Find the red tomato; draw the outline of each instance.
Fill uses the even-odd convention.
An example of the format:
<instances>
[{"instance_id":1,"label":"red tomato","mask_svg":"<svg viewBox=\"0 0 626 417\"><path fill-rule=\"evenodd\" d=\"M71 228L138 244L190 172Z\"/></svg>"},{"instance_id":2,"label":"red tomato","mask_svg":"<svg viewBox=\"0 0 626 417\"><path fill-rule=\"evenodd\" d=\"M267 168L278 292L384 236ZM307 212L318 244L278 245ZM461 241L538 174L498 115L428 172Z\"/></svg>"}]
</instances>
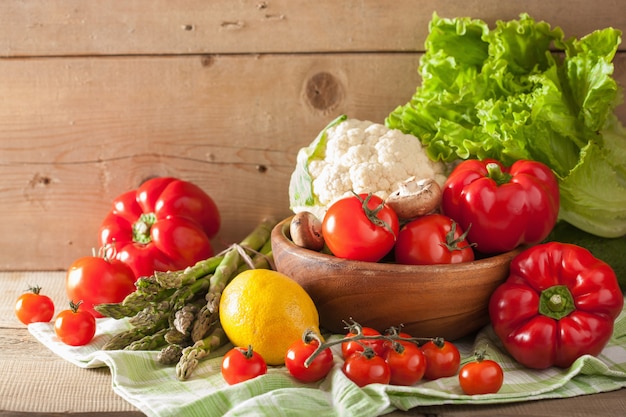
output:
<instances>
[{"instance_id":1,"label":"red tomato","mask_svg":"<svg viewBox=\"0 0 626 417\"><path fill-rule=\"evenodd\" d=\"M380 197L373 195L361 194L357 196L347 197L336 202L330 206L322 222L322 232L327 246L334 255L341 258L373 262L377 262L390 252L394 245L399 232L399 223L398 218L394 211L386 205Z\"/></svg>"},{"instance_id":2,"label":"red tomato","mask_svg":"<svg viewBox=\"0 0 626 417\"><path fill-rule=\"evenodd\" d=\"M384 348L384 352L383 357L386 355L388 350L393 349L395 344L400 344L404 346L417 346L415 342L407 340L395 339L393 341L389 340L385 340L383 344ZM405 332L386 331L384 335L392 337L395 336L406 339L411 339L413 336Z\"/></svg>"},{"instance_id":3,"label":"red tomato","mask_svg":"<svg viewBox=\"0 0 626 417\"><path fill-rule=\"evenodd\" d=\"M466 234L452 219L441 214L432 214L423 216L408 223L400 230L395 248L395 258L397 263L418 265L423 264L447 264L474 261L474 253L472 248L465 238Z\"/></svg>"},{"instance_id":4,"label":"red tomato","mask_svg":"<svg viewBox=\"0 0 626 417\"><path fill-rule=\"evenodd\" d=\"M364 351L364 346L369 346L374 352L378 356L384 357L385 351L385 340L381 338L371 340L363 339L356 341L346 341L341 344L342 354L343 358L346 359L354 353ZM369 327L361 327L361 334L364 336L382 336L381 333L374 329ZM357 333L354 331L349 331L345 337L354 337Z\"/></svg>"},{"instance_id":5,"label":"red tomato","mask_svg":"<svg viewBox=\"0 0 626 417\"><path fill-rule=\"evenodd\" d=\"M502 368L498 363L492 360L482 359L465 364L461 369L458 376L460 385L465 394L471 395L497 393L502 386L504 377Z\"/></svg>"},{"instance_id":6,"label":"red tomato","mask_svg":"<svg viewBox=\"0 0 626 417\"><path fill-rule=\"evenodd\" d=\"M255 352L250 345L248 348L234 347L226 353L222 361L221 372L226 382L231 385L241 382L266 374L267 370L267 364L261 355Z\"/></svg>"},{"instance_id":7,"label":"red tomato","mask_svg":"<svg viewBox=\"0 0 626 417\"><path fill-rule=\"evenodd\" d=\"M93 309L94 305L106 303L119 303L129 294L136 290L134 272L124 263L116 259L109 259L93 256L78 258L69 268L66 277L66 291L69 299L82 301L81 309L89 312L97 318L104 316Z\"/></svg>"},{"instance_id":8,"label":"red tomato","mask_svg":"<svg viewBox=\"0 0 626 417\"><path fill-rule=\"evenodd\" d=\"M391 373L390 384L396 385L409 386L413 385L422 379L426 370L426 359L421 349L416 345L410 342L399 343L386 351L385 360L389 365Z\"/></svg>"},{"instance_id":9,"label":"red tomato","mask_svg":"<svg viewBox=\"0 0 626 417\"><path fill-rule=\"evenodd\" d=\"M460 354L457 348L453 343L440 339L436 339L428 342L420 347L426 358L426 368L424 378L432 380L444 377L448 377L456 375L460 365Z\"/></svg>"},{"instance_id":10,"label":"red tomato","mask_svg":"<svg viewBox=\"0 0 626 417\"><path fill-rule=\"evenodd\" d=\"M96 322L94 316L88 311L79 309L81 302L75 303L70 300L70 308L66 310L61 311L57 316L54 323L54 329L57 336L63 343L73 346L80 346L85 345L92 340L96 330Z\"/></svg>"},{"instance_id":11,"label":"red tomato","mask_svg":"<svg viewBox=\"0 0 626 417\"><path fill-rule=\"evenodd\" d=\"M360 387L374 383L389 384L391 376L391 371L387 362L381 357L375 354L369 349L362 352L355 352L344 361L343 370L344 374L352 381Z\"/></svg>"},{"instance_id":12,"label":"red tomato","mask_svg":"<svg viewBox=\"0 0 626 417\"><path fill-rule=\"evenodd\" d=\"M17 317L22 323L27 325L34 322L49 322L52 318L54 314L54 303L48 296L40 294L41 287L37 286L29 288L29 292L24 293L18 297L14 310Z\"/></svg>"},{"instance_id":13,"label":"red tomato","mask_svg":"<svg viewBox=\"0 0 626 417\"><path fill-rule=\"evenodd\" d=\"M292 344L288 349L285 356L285 365L290 374L299 381L306 382L313 382L323 379L330 371L334 364L333 354L330 348L323 349L313 360L308 366L304 365L306 361L315 351L321 344L318 340L299 339Z\"/></svg>"}]
</instances>

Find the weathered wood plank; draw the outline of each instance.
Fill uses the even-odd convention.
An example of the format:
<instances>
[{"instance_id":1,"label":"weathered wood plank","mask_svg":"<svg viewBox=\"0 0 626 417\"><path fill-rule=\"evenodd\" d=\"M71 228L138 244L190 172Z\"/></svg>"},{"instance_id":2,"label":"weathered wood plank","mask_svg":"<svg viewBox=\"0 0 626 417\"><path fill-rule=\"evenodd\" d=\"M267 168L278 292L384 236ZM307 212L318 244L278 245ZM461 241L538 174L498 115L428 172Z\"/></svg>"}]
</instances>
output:
<instances>
[{"instance_id":1,"label":"weathered wood plank","mask_svg":"<svg viewBox=\"0 0 626 417\"><path fill-rule=\"evenodd\" d=\"M114 0L91 2L68 0L61 2L37 0L24 2L0 2L0 56L12 57L23 56L233 53L377 51L421 51L433 10L445 17L467 16L484 19L492 25L497 19L507 20L515 18L525 11L538 20L545 20L554 26L561 26L568 36L581 36L599 28L610 26L626 30L626 19L622 2L613 0L550 2L540 0L512 1L488 0L469 0L461 2L454 0L403 0L391 2L368 0L355 3L324 0L314 2L279 0L250 0L234 2L208 2L200 0L179 1L174 5L166 0L129 0L121 4Z\"/></svg>"},{"instance_id":2,"label":"weathered wood plank","mask_svg":"<svg viewBox=\"0 0 626 417\"><path fill-rule=\"evenodd\" d=\"M64 269L78 256L90 253L96 243L97 229L113 198L152 176L171 175L195 182L213 196L222 211L225 228L217 240L227 245L239 240L266 215L288 216L287 186L298 148L309 143L325 125L339 113L382 122L388 112L408 99L419 81L415 70L419 56L410 54L360 54L332 56L305 55L243 56L199 56L123 58L55 58L0 62L0 126L0 177L0 236L0 269Z\"/></svg>"},{"instance_id":3,"label":"weathered wood plank","mask_svg":"<svg viewBox=\"0 0 626 417\"><path fill-rule=\"evenodd\" d=\"M300 55L139 57L14 59L0 62L0 177L0 270L65 269L75 258L88 254L97 244L97 230L113 197L156 175L172 175L195 182L211 194L222 210L225 228L216 241L218 246L237 242L266 215L288 216L287 186L298 148L309 143L330 120L340 113L380 122L397 105L406 103L420 80L416 72L419 54L349 54L327 55ZM616 79L626 86L626 53L616 57ZM619 108L621 120L626 120L626 105Z\"/></svg>"}]
</instances>

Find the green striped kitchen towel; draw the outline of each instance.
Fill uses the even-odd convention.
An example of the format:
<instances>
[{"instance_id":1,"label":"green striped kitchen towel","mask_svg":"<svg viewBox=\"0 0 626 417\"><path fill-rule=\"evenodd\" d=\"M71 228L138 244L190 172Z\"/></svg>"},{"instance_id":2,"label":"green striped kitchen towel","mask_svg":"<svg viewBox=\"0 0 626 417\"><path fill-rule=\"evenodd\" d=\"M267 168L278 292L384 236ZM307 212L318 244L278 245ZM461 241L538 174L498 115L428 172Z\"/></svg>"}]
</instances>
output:
<instances>
[{"instance_id":1,"label":"green striped kitchen towel","mask_svg":"<svg viewBox=\"0 0 626 417\"><path fill-rule=\"evenodd\" d=\"M56 337L51 323L38 323L29 325L30 333L55 353L78 366L86 368L108 366L111 370L113 390L148 416L155 417L175 416L182 417L191 416L314 415L318 417L351 416L365 417L382 415L396 409L405 410L420 406L448 404L488 404L571 397L626 388L626 314L623 310L617 320L613 336L608 345L598 357L586 356L580 358L568 369L551 368L539 371L526 369L518 364L503 351L490 325L486 326L475 337L455 342L464 358L469 358L477 348L486 347L488 356L501 364L505 373L504 385L497 394L469 396L463 394L455 377L421 382L411 387L373 384L360 389L341 373L340 345L334 346L335 366L326 379L316 384L302 384L291 378L284 367L270 367L267 375L229 387L222 378L220 370L222 356L231 346L227 345L216 351L199 366L189 380L180 381L176 378L174 366L163 366L156 361L156 352L104 351L100 349L112 335L130 326L125 320L99 319L96 337L88 346L72 347L63 344Z\"/></svg>"}]
</instances>

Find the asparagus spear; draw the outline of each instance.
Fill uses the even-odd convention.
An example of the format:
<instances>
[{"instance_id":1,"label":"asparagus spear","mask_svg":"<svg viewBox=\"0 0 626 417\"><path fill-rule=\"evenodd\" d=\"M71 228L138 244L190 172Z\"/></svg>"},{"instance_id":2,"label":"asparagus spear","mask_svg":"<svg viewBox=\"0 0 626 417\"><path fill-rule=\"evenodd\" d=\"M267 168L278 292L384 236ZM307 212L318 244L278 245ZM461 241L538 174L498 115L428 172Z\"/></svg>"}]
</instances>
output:
<instances>
[{"instance_id":1,"label":"asparagus spear","mask_svg":"<svg viewBox=\"0 0 626 417\"><path fill-rule=\"evenodd\" d=\"M169 329L165 328L160 330L153 334L147 335L140 339L132 342L123 349L125 350L154 350L165 345L166 345L165 336Z\"/></svg>"},{"instance_id":2,"label":"asparagus spear","mask_svg":"<svg viewBox=\"0 0 626 417\"><path fill-rule=\"evenodd\" d=\"M223 259L223 255L219 255L197 262L195 265L188 267L181 271L169 271L165 272L155 271L154 278L162 288L178 288L192 283L198 279L208 275L212 274Z\"/></svg>"},{"instance_id":3,"label":"asparagus spear","mask_svg":"<svg viewBox=\"0 0 626 417\"><path fill-rule=\"evenodd\" d=\"M173 365L177 364L182 356L183 346L177 344L171 343L166 346L161 350L157 356L157 361L162 364L167 365Z\"/></svg>"},{"instance_id":4,"label":"asparagus spear","mask_svg":"<svg viewBox=\"0 0 626 417\"><path fill-rule=\"evenodd\" d=\"M120 303L105 303L94 306L94 309L107 317L118 319L126 317L132 317L152 304L170 298L175 291L175 289L167 289L156 293L145 293L141 290L137 290L131 293Z\"/></svg>"},{"instance_id":5,"label":"asparagus spear","mask_svg":"<svg viewBox=\"0 0 626 417\"><path fill-rule=\"evenodd\" d=\"M154 328L156 324L169 317L169 310L171 305L170 301L165 300L159 303L150 305L129 319L130 324L136 327L145 328Z\"/></svg>"},{"instance_id":6,"label":"asparagus spear","mask_svg":"<svg viewBox=\"0 0 626 417\"><path fill-rule=\"evenodd\" d=\"M123 349L133 342L141 339L146 336L153 334L167 326L167 320L162 320L153 327L134 327L128 330L119 333L115 335L108 341L105 344L102 348L104 350L116 350Z\"/></svg>"},{"instance_id":7,"label":"asparagus spear","mask_svg":"<svg viewBox=\"0 0 626 417\"><path fill-rule=\"evenodd\" d=\"M179 332L184 335L190 334L193 324L198 313L202 306L200 303L189 303L182 307L180 310L174 311L174 317L172 321L171 326L175 328Z\"/></svg>"},{"instance_id":8,"label":"asparagus spear","mask_svg":"<svg viewBox=\"0 0 626 417\"><path fill-rule=\"evenodd\" d=\"M182 355L177 364L176 365L176 375L179 380L187 380L195 370L199 364L199 361L206 357L211 351L223 345L229 341L221 326L216 326L216 328L205 338L197 342L192 346L187 347L182 350Z\"/></svg>"},{"instance_id":9,"label":"asparagus spear","mask_svg":"<svg viewBox=\"0 0 626 417\"><path fill-rule=\"evenodd\" d=\"M188 334L184 334L173 328L169 328L164 337L167 344L172 345L189 345L192 341Z\"/></svg>"}]
</instances>

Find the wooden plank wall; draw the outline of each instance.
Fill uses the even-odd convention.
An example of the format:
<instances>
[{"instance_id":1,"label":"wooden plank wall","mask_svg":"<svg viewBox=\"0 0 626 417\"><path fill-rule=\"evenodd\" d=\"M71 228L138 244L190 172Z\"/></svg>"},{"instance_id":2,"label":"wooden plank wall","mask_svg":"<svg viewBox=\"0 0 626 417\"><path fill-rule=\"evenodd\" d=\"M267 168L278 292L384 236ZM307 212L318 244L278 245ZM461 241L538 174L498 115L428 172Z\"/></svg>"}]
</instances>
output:
<instances>
[{"instance_id":1,"label":"wooden plank wall","mask_svg":"<svg viewBox=\"0 0 626 417\"><path fill-rule=\"evenodd\" d=\"M394 107L407 101L420 81L416 69L433 10L445 17L468 16L489 21L514 19L522 12L563 28L567 36L579 36L610 25L626 32L626 16L622 0L582 1L417 0L341 2L322 0L314 2L280 0L200 1L132 0L82 1L9 0L0 3L0 270L64 270L77 257L90 254L97 241L97 230L114 197L153 176L171 175L197 183L214 197L222 212L224 225L215 245L219 247L240 240L264 215L289 216L287 187L297 150L310 142L324 125L338 114L380 122ZM623 44L615 61L616 79L626 86L626 48ZM625 105L617 113L626 122Z\"/></svg>"}]
</instances>

